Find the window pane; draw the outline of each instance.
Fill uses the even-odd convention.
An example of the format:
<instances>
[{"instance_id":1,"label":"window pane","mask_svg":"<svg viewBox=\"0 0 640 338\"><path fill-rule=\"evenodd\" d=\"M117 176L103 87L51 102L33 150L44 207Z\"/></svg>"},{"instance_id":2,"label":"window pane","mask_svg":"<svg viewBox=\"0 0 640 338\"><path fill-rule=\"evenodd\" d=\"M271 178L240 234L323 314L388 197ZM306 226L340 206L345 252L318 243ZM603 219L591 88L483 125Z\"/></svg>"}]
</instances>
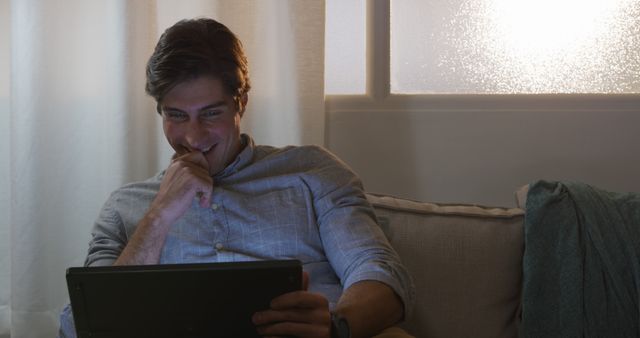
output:
<instances>
[{"instance_id":1,"label":"window pane","mask_svg":"<svg viewBox=\"0 0 640 338\"><path fill-rule=\"evenodd\" d=\"M391 92L396 93L640 93L640 0L404 0L391 2Z\"/></svg>"},{"instance_id":2,"label":"window pane","mask_svg":"<svg viewBox=\"0 0 640 338\"><path fill-rule=\"evenodd\" d=\"M365 33L365 0L326 0L325 75L325 94L365 94L365 68L366 64Z\"/></svg>"}]
</instances>

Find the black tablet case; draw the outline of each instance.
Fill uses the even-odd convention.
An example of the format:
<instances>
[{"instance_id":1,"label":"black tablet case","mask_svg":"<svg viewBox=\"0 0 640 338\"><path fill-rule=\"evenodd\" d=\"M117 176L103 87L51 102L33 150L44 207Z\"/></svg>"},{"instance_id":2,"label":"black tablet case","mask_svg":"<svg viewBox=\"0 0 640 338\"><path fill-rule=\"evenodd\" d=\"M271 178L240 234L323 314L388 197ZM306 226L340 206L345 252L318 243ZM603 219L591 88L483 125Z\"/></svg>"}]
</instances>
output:
<instances>
[{"instance_id":1,"label":"black tablet case","mask_svg":"<svg viewBox=\"0 0 640 338\"><path fill-rule=\"evenodd\" d=\"M302 272L301 263L295 260L213 263L131 266L89 267L68 268L67 273L67 282L78 338L125 337L258 337L251 319L253 313L268 308L271 300L277 296L292 291L302 289Z\"/></svg>"}]
</instances>

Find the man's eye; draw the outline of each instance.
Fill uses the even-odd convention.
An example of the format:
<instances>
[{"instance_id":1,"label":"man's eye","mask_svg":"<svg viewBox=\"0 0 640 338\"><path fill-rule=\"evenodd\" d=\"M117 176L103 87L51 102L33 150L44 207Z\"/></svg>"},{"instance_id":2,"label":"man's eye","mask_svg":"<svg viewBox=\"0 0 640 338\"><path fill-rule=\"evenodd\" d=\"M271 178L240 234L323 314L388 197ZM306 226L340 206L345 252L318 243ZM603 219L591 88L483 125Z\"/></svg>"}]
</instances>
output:
<instances>
[{"instance_id":1,"label":"man's eye","mask_svg":"<svg viewBox=\"0 0 640 338\"><path fill-rule=\"evenodd\" d=\"M165 115L169 120L173 120L177 121L186 119L187 115L187 114L179 112L165 112Z\"/></svg>"},{"instance_id":2,"label":"man's eye","mask_svg":"<svg viewBox=\"0 0 640 338\"><path fill-rule=\"evenodd\" d=\"M210 111L206 111L201 114L203 117L208 118L215 117L221 114L221 111L217 110L208 110Z\"/></svg>"}]
</instances>

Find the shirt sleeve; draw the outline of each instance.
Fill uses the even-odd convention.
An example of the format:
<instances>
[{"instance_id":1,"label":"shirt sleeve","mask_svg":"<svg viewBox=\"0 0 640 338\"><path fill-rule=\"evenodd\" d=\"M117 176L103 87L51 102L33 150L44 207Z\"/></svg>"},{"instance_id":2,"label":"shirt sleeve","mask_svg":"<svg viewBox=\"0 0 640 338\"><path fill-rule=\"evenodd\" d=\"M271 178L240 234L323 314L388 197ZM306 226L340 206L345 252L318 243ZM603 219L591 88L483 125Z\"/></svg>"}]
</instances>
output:
<instances>
[{"instance_id":1,"label":"shirt sleeve","mask_svg":"<svg viewBox=\"0 0 640 338\"><path fill-rule=\"evenodd\" d=\"M58 334L58 338L76 338L76 332L71 307L68 303L63 309L60 316L60 325Z\"/></svg>"},{"instance_id":2,"label":"shirt sleeve","mask_svg":"<svg viewBox=\"0 0 640 338\"><path fill-rule=\"evenodd\" d=\"M92 237L89 243L88 254L85 261L85 266L107 266L111 265L115 262L126 245L127 241L127 236L123 222L115 207L117 199L117 192L112 194L103 207L94 225L92 232Z\"/></svg>"},{"instance_id":3,"label":"shirt sleeve","mask_svg":"<svg viewBox=\"0 0 640 338\"><path fill-rule=\"evenodd\" d=\"M406 318L410 317L414 299L414 286L408 271L401 262L399 256L392 247L378 224L373 208L367 200L360 179L346 165L329 153L326 153L312 175L310 187L314 194L314 205L318 224L325 252L344 289L360 281L369 280L379 281L391 287L403 302Z\"/></svg>"},{"instance_id":4,"label":"shirt sleeve","mask_svg":"<svg viewBox=\"0 0 640 338\"><path fill-rule=\"evenodd\" d=\"M112 194L103 207L94 225L92 232L92 237L89 243L89 248L87 257L85 261L85 266L99 266L112 265L115 261L124 247L126 242L126 235L124 234L122 222L115 211L113 206L114 194ZM60 314L59 323L58 338L76 338L76 332L72 309L70 304L66 304Z\"/></svg>"}]
</instances>

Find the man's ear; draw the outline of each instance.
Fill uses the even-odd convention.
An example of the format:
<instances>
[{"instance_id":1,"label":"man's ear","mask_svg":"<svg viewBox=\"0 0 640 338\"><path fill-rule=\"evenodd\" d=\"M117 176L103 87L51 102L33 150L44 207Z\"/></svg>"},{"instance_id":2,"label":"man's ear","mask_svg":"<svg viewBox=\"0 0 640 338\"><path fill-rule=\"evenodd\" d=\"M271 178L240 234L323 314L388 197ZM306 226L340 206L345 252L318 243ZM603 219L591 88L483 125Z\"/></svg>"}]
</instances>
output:
<instances>
[{"instance_id":1,"label":"man's ear","mask_svg":"<svg viewBox=\"0 0 640 338\"><path fill-rule=\"evenodd\" d=\"M242 117L246 109L246 108L248 101L248 95L249 94L245 93L241 96L240 101L240 108L239 113L241 118Z\"/></svg>"}]
</instances>

